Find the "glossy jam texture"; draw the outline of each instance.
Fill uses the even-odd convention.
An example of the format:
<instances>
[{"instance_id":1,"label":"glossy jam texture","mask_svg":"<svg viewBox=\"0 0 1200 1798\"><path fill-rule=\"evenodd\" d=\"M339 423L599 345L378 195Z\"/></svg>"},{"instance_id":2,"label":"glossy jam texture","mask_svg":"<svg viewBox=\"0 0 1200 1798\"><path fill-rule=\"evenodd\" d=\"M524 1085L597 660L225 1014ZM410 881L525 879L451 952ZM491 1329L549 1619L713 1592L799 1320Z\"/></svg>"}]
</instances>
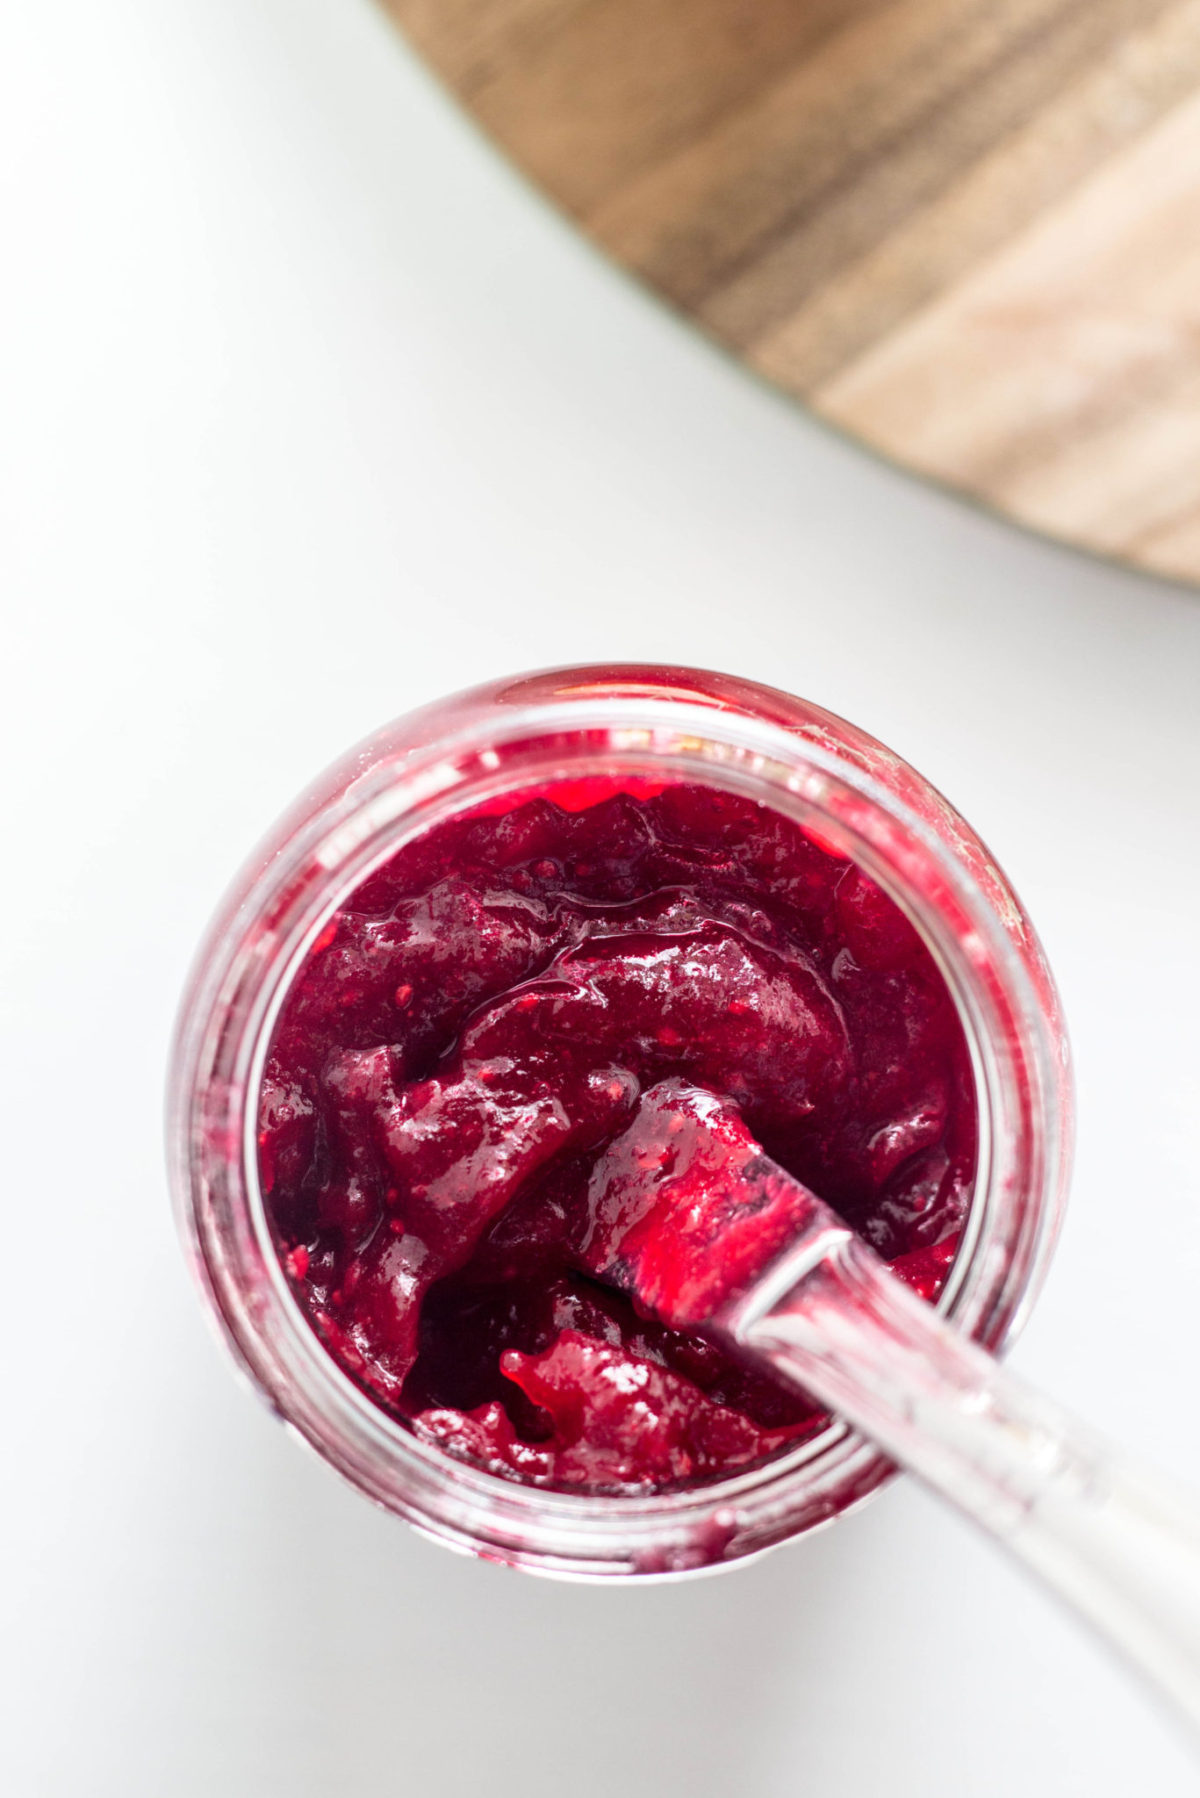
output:
<instances>
[{"instance_id":1,"label":"glossy jam texture","mask_svg":"<svg viewBox=\"0 0 1200 1798\"><path fill-rule=\"evenodd\" d=\"M286 1002L271 1047L260 1103L260 1170L273 1232L295 1293L328 1350L380 1406L450 1453L513 1479L593 1491L637 1491L722 1475L783 1450L824 1422L820 1411L732 1362L700 1336L663 1328L587 1273L588 1189L651 1086L678 1079L730 1101L766 1152L837 1209L928 1298L943 1284L967 1209L975 1157L975 1108L967 1049L953 1004L928 952L896 906L853 865L824 851L793 822L754 801L702 786L585 781L494 804L425 833L362 885L318 938Z\"/></svg>"}]
</instances>

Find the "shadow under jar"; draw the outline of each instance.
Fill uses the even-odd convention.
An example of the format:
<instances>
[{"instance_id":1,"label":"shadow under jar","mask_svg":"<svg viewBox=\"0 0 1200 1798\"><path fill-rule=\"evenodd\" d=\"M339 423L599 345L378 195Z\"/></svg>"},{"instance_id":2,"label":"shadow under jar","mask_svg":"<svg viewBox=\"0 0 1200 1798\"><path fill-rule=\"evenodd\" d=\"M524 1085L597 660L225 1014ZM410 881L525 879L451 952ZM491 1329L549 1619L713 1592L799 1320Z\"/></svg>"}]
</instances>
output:
<instances>
[{"instance_id":1,"label":"shadow under jar","mask_svg":"<svg viewBox=\"0 0 1200 1798\"><path fill-rule=\"evenodd\" d=\"M1070 1158L1071 1094L1067 1046L1054 986L1025 913L985 847L940 795L904 762L853 726L802 700L720 674L665 667L597 666L530 674L455 696L396 721L355 750L305 793L237 881L203 945L181 1011L169 1087L169 1167L181 1228L206 1297L243 1369L284 1420L358 1488L441 1542L533 1570L572 1578L678 1575L729 1565L828 1522L875 1490L893 1469L872 1447L836 1420L819 1415L771 1440L766 1457L641 1489L520 1479L518 1453L505 1478L469 1456L470 1439L371 1372L281 1215L263 1116L265 1071L312 970L361 894L386 910L388 872L463 825L490 846L497 820L552 814L567 832L614 801L670 815L679 795L710 795L715 812L763 817L867 896L879 889L910 925L957 1018L970 1108L970 1162L960 1173L961 1215L951 1233L895 1263L969 1335L996 1351L1017 1331L1038 1288L1059 1222ZM564 952L551 930L539 965L517 969L514 991ZM428 1082L456 1051L452 1041L418 1075ZM686 881L670 895L633 894L670 911ZM536 1357L515 1357L534 1369L524 1388L538 1397ZM546 877L570 886L569 872L546 861ZM591 896L597 917L613 910L612 898ZM393 995L401 1013L411 1003L407 983ZM668 1055L682 1033L662 1027ZM465 1003L459 1033L478 1013Z\"/></svg>"}]
</instances>

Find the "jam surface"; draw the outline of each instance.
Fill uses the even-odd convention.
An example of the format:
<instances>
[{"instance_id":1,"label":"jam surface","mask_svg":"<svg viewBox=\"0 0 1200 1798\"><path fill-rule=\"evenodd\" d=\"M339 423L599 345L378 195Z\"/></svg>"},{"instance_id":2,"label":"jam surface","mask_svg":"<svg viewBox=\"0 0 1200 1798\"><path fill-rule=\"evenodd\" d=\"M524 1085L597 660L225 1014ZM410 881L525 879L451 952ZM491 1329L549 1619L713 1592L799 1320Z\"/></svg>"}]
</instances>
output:
<instances>
[{"instance_id":1,"label":"jam surface","mask_svg":"<svg viewBox=\"0 0 1200 1798\"><path fill-rule=\"evenodd\" d=\"M695 1104L672 1110L675 1092L709 1095L776 1161L829 1203L927 1298L941 1289L968 1207L975 1156L975 1107L967 1048L951 998L918 934L873 882L770 808L705 786L593 779L495 803L426 832L364 883L319 936L288 997L271 1045L259 1108L260 1173L277 1246L297 1298L329 1352L380 1406L442 1449L508 1478L590 1492L634 1492L724 1475L781 1451L824 1424L820 1410L734 1362L701 1335L648 1319L606 1277L596 1253L597 1206L622 1189L622 1157L669 1156L672 1129L695 1131ZM742 1244L753 1254L754 1220L740 1219Z\"/></svg>"}]
</instances>

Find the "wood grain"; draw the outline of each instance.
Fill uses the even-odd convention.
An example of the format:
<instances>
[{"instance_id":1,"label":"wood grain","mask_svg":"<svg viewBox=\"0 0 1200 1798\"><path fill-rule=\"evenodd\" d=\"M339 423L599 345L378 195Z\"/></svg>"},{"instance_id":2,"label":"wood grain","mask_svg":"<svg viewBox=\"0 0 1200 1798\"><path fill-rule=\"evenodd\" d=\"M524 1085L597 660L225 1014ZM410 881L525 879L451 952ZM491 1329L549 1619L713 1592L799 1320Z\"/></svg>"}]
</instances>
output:
<instances>
[{"instance_id":1,"label":"wood grain","mask_svg":"<svg viewBox=\"0 0 1200 1798\"><path fill-rule=\"evenodd\" d=\"M875 448L1038 529L1177 578L1200 582L1200 0L384 0L390 11L487 130L608 251L757 370Z\"/></svg>"}]
</instances>

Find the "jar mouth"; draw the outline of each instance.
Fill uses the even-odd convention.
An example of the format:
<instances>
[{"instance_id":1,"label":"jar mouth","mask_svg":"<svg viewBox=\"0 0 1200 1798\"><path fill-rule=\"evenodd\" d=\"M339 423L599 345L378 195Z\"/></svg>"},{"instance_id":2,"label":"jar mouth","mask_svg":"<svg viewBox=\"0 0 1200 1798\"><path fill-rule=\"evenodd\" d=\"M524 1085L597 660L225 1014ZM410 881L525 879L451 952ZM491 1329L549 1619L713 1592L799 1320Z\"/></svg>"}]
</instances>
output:
<instances>
[{"instance_id":1,"label":"jar mouth","mask_svg":"<svg viewBox=\"0 0 1200 1798\"><path fill-rule=\"evenodd\" d=\"M861 866L908 916L932 954L958 1010L972 1062L978 1124L976 1176L964 1237L937 1306L989 1349L998 1349L1020 1326L1038 1289L1058 1227L1067 1149L1053 1095L1063 1072L1033 982L1009 935L1012 922L935 830L872 774L831 748L740 712L628 692L595 696L585 688L574 696L488 715L419 749L368 767L281 844L234 915L219 922L181 1018L173 1089L184 1097L171 1128L173 1183L203 1282L246 1371L306 1442L378 1501L451 1547L566 1578L669 1577L725 1567L829 1521L860 1502L894 1471L870 1445L837 1419L786 1454L705 1484L614 1497L519 1484L448 1456L381 1409L332 1358L298 1305L275 1248L258 1173L257 1112L266 1056L281 1008L319 933L357 887L409 840L468 809L557 780L620 776L693 781L762 801L797 823L824 848Z\"/></svg>"}]
</instances>

